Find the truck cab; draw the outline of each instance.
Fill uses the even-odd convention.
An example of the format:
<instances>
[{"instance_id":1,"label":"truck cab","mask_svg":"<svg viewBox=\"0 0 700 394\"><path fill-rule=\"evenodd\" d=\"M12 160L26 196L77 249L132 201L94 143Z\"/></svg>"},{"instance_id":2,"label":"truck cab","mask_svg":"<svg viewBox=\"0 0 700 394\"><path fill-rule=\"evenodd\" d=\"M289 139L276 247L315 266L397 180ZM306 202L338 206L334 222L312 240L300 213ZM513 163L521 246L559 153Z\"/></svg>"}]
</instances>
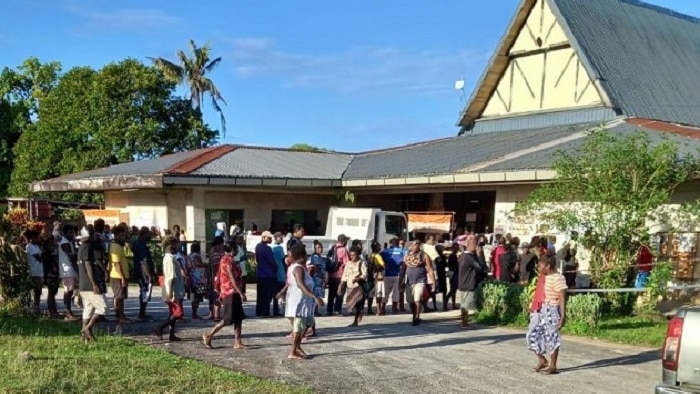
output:
<instances>
[{"instance_id":1,"label":"truck cab","mask_svg":"<svg viewBox=\"0 0 700 394\"><path fill-rule=\"evenodd\" d=\"M679 309L677 313L669 322L667 334L662 351L662 382L656 386L655 393L660 394L672 393L681 394L700 394L700 307L688 307Z\"/></svg>"}]
</instances>

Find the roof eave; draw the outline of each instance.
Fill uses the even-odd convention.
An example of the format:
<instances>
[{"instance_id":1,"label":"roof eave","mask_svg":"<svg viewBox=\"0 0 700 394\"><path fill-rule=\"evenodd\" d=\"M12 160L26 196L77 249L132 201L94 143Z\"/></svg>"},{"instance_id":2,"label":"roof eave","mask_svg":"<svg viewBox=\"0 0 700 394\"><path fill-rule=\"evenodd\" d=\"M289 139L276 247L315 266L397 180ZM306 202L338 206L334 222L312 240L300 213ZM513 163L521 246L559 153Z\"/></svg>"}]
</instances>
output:
<instances>
[{"instance_id":1,"label":"roof eave","mask_svg":"<svg viewBox=\"0 0 700 394\"><path fill-rule=\"evenodd\" d=\"M35 182L31 184L29 188L32 193L51 192L101 192L111 190L138 189L159 189L163 187L163 175L120 175L107 177L91 178L65 179L57 178Z\"/></svg>"},{"instance_id":2,"label":"roof eave","mask_svg":"<svg viewBox=\"0 0 700 394\"><path fill-rule=\"evenodd\" d=\"M548 169L532 170L492 171L448 174L440 174L385 178L363 179L350 179L342 181L342 188L351 188L384 187L389 186L393 187L412 186L467 185L533 183L544 182L553 180L556 175L555 171Z\"/></svg>"}]
</instances>

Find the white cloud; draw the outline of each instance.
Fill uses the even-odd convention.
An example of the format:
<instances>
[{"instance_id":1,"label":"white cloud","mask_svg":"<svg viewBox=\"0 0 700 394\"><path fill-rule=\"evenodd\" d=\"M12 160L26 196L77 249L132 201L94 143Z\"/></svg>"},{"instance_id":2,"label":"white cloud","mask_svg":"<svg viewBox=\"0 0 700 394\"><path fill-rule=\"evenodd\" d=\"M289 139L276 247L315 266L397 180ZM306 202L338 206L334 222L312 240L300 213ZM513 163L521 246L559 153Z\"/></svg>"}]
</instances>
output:
<instances>
[{"instance_id":1,"label":"white cloud","mask_svg":"<svg viewBox=\"0 0 700 394\"><path fill-rule=\"evenodd\" d=\"M283 80L283 86L294 88L316 88L332 90L345 94L393 91L424 95L446 93L453 94L454 81L461 78L466 74L479 74L489 54L479 50L469 49L455 51L447 50L402 49L371 46L363 46L351 48L333 53L316 55L298 53L279 49L273 40L266 38L237 38L229 41L232 49L230 55L236 73L242 78L263 77L275 77Z\"/></svg>"},{"instance_id":2,"label":"white cloud","mask_svg":"<svg viewBox=\"0 0 700 394\"><path fill-rule=\"evenodd\" d=\"M150 8L144 8L140 9L132 8L123 8L111 10L103 10L99 11L86 9L82 6L69 6L67 10L83 18L83 23L81 29L92 32L96 31L117 32L136 32L157 30L169 27L177 24L183 21L178 16L171 15L160 9Z\"/></svg>"}]
</instances>

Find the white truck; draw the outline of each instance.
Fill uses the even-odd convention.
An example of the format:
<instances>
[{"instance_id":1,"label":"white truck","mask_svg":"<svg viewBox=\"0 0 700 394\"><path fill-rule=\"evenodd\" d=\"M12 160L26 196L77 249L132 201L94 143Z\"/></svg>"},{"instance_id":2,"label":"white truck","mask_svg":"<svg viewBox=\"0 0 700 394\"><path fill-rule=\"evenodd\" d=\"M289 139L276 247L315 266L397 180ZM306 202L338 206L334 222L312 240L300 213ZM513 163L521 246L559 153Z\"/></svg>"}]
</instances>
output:
<instances>
[{"instance_id":1,"label":"white truck","mask_svg":"<svg viewBox=\"0 0 700 394\"><path fill-rule=\"evenodd\" d=\"M307 249L307 253L312 254L314 241L319 241L323 246L325 254L336 242L339 235L343 234L349 239L349 243L355 240L362 240L364 252L369 252L371 243L376 240L381 243L384 248L392 238L408 240L407 221L406 216L400 212L383 211L376 208L358 208L330 207L326 227L326 234L322 236L305 236L302 240ZM255 248L261 241L261 236L246 233L246 246L249 252L254 253ZM288 234L283 245L286 251L286 242L292 235Z\"/></svg>"}]
</instances>

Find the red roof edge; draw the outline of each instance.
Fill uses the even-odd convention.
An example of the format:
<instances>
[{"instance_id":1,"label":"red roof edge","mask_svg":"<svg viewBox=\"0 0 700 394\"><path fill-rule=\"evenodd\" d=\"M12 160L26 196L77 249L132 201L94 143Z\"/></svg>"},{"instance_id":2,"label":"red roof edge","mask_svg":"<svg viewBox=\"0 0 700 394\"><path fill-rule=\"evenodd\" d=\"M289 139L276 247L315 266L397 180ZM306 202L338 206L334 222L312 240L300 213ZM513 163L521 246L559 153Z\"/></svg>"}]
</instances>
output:
<instances>
[{"instance_id":1,"label":"red roof edge","mask_svg":"<svg viewBox=\"0 0 700 394\"><path fill-rule=\"evenodd\" d=\"M196 155L172 166L164 171L165 174L174 174L183 175L188 174L209 163L236 149L236 145L222 145L195 151Z\"/></svg>"},{"instance_id":2,"label":"red roof edge","mask_svg":"<svg viewBox=\"0 0 700 394\"><path fill-rule=\"evenodd\" d=\"M631 118L626 120L626 122L640 127L657 131L672 133L685 136L687 137L700 139L700 128L689 126L685 126L677 124L650 119L640 118Z\"/></svg>"}]
</instances>

